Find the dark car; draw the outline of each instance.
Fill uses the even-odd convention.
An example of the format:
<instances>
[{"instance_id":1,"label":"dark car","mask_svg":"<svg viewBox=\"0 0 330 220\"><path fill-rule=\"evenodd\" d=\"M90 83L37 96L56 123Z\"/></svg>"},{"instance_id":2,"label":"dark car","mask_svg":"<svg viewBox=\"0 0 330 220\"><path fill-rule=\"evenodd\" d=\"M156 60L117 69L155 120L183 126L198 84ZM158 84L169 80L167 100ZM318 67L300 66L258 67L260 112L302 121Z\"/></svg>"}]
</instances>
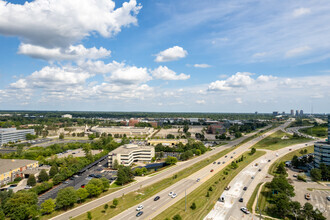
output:
<instances>
[{"instance_id":1,"label":"dark car","mask_svg":"<svg viewBox=\"0 0 330 220\"><path fill-rule=\"evenodd\" d=\"M95 178L101 178L102 176L98 174L99 175L95 175Z\"/></svg>"},{"instance_id":2,"label":"dark car","mask_svg":"<svg viewBox=\"0 0 330 220\"><path fill-rule=\"evenodd\" d=\"M227 158L227 155L224 157Z\"/></svg>"},{"instance_id":3,"label":"dark car","mask_svg":"<svg viewBox=\"0 0 330 220\"><path fill-rule=\"evenodd\" d=\"M261 171L261 169L258 169L258 171Z\"/></svg>"},{"instance_id":4,"label":"dark car","mask_svg":"<svg viewBox=\"0 0 330 220\"><path fill-rule=\"evenodd\" d=\"M221 164L221 162L219 162L216 164Z\"/></svg>"},{"instance_id":5,"label":"dark car","mask_svg":"<svg viewBox=\"0 0 330 220\"><path fill-rule=\"evenodd\" d=\"M72 176L68 179L72 180L76 179Z\"/></svg>"},{"instance_id":6,"label":"dark car","mask_svg":"<svg viewBox=\"0 0 330 220\"><path fill-rule=\"evenodd\" d=\"M244 187L243 190L246 191L247 189L247 187Z\"/></svg>"},{"instance_id":7,"label":"dark car","mask_svg":"<svg viewBox=\"0 0 330 220\"><path fill-rule=\"evenodd\" d=\"M240 197L239 202L243 202L243 198L241 198Z\"/></svg>"},{"instance_id":8,"label":"dark car","mask_svg":"<svg viewBox=\"0 0 330 220\"><path fill-rule=\"evenodd\" d=\"M233 156L230 157L233 158Z\"/></svg>"},{"instance_id":9,"label":"dark car","mask_svg":"<svg viewBox=\"0 0 330 220\"><path fill-rule=\"evenodd\" d=\"M216 164L216 162L213 162L213 164Z\"/></svg>"},{"instance_id":10,"label":"dark car","mask_svg":"<svg viewBox=\"0 0 330 220\"><path fill-rule=\"evenodd\" d=\"M136 215L136 217L138 217L142 215L143 213L143 211L139 211Z\"/></svg>"},{"instance_id":11,"label":"dark car","mask_svg":"<svg viewBox=\"0 0 330 220\"><path fill-rule=\"evenodd\" d=\"M154 201L156 201L160 199L159 195L158 197L157 195L154 199Z\"/></svg>"}]
</instances>

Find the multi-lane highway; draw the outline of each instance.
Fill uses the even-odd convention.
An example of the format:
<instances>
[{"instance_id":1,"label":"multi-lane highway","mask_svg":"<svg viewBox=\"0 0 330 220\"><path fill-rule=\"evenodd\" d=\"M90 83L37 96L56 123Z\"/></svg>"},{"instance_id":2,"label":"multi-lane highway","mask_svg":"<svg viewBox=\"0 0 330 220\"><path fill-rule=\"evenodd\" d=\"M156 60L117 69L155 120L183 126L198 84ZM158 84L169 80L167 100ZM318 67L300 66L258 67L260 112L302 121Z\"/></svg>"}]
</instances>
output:
<instances>
[{"instance_id":1,"label":"multi-lane highway","mask_svg":"<svg viewBox=\"0 0 330 220\"><path fill-rule=\"evenodd\" d=\"M282 129L286 127L291 122L288 122L276 128L269 131L263 135L257 137L246 143L242 145L238 148L228 154L217 160L215 164L212 163L198 171L186 178L181 180L175 184L169 187L157 194L161 198L154 202L154 197L148 199L141 203L144 207L143 214L139 219L152 219L185 196L185 192L188 194L198 187L204 182L209 179L213 175L221 170L230 163L238 157L252 146L264 138L272 134L277 131ZM123 219L127 220L131 219L135 219L137 214L136 207L131 207L131 208L114 217L113 219ZM177 194L177 198L172 198L168 195L171 191ZM197 181L197 178L200 178L200 181ZM212 170L213 168L213 172L209 172ZM220 162L220 164L217 163Z\"/></svg>"},{"instance_id":2,"label":"multi-lane highway","mask_svg":"<svg viewBox=\"0 0 330 220\"><path fill-rule=\"evenodd\" d=\"M231 188L227 191L223 191L225 192L220 196L224 198L224 202L218 200L217 202L212 210L205 218L205 220L218 220L233 219L231 220L240 219L254 219L252 214L247 215L240 211L240 207L246 207L247 203L258 183L267 181L271 181L272 176L268 174L268 170L271 164L275 162L278 158L283 156L286 154L291 152L289 149L293 151L302 148L306 147L306 144L311 145L315 142L313 141L306 143L293 145L276 151L269 151L263 156L259 158L254 161L248 166L241 171L230 183ZM239 198L243 198L243 202L239 202ZM247 186L247 191L242 189Z\"/></svg>"},{"instance_id":3,"label":"multi-lane highway","mask_svg":"<svg viewBox=\"0 0 330 220\"><path fill-rule=\"evenodd\" d=\"M65 220L74 217L78 216L84 213L100 206L112 200L130 192L137 191L140 187L144 187L150 185L159 181L165 178L169 177L178 172L187 168L200 161L220 152L226 149L237 145L247 138L255 134L255 132L235 140L234 140L227 144L217 148L211 151L209 151L202 155L168 169L160 174L151 177L147 177L140 181L137 181L133 184L127 187L102 197L73 209L52 218L52 220ZM254 139L259 141L261 137L258 137Z\"/></svg>"}]
</instances>

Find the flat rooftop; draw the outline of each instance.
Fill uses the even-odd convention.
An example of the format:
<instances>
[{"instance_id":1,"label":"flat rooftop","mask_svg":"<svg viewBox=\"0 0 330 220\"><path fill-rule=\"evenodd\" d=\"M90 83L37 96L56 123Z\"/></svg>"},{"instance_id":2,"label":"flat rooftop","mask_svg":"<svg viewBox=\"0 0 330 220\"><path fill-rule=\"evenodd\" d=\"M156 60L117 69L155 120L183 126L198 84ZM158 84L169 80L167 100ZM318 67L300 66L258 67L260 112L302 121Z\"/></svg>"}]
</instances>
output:
<instances>
[{"instance_id":1,"label":"flat rooftop","mask_svg":"<svg viewBox=\"0 0 330 220\"><path fill-rule=\"evenodd\" d=\"M113 153L118 154L127 154L135 150L149 150L155 148L152 146L139 145L133 144L126 144L124 145L123 145L110 152L109 154Z\"/></svg>"},{"instance_id":2,"label":"flat rooftop","mask_svg":"<svg viewBox=\"0 0 330 220\"><path fill-rule=\"evenodd\" d=\"M14 169L26 166L27 165L38 162L38 161L33 160L19 159L0 159L0 174L2 174L8 172L12 169Z\"/></svg>"}]
</instances>

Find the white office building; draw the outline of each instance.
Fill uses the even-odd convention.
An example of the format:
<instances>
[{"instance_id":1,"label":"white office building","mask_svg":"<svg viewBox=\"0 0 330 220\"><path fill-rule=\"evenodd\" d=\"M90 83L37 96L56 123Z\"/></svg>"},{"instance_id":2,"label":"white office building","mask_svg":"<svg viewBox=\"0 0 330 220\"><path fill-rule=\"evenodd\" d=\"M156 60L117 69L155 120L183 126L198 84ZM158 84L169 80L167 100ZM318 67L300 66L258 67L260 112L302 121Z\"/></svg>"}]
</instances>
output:
<instances>
[{"instance_id":1,"label":"white office building","mask_svg":"<svg viewBox=\"0 0 330 220\"><path fill-rule=\"evenodd\" d=\"M155 155L155 151L154 147L150 146L141 146L134 144L128 144L121 146L110 152L108 156L108 167L113 168L116 159L119 165L129 166L134 162L151 162L152 159Z\"/></svg>"},{"instance_id":2,"label":"white office building","mask_svg":"<svg viewBox=\"0 0 330 220\"><path fill-rule=\"evenodd\" d=\"M33 129L28 129L16 130L16 128L0 128L0 146L9 142L15 142L19 141L26 140L26 136L27 134L31 134L34 135L35 133Z\"/></svg>"},{"instance_id":3,"label":"white office building","mask_svg":"<svg viewBox=\"0 0 330 220\"><path fill-rule=\"evenodd\" d=\"M314 144L314 165L319 168L322 163L328 166L330 166L330 116L328 116L328 140L325 142L318 142Z\"/></svg>"}]
</instances>

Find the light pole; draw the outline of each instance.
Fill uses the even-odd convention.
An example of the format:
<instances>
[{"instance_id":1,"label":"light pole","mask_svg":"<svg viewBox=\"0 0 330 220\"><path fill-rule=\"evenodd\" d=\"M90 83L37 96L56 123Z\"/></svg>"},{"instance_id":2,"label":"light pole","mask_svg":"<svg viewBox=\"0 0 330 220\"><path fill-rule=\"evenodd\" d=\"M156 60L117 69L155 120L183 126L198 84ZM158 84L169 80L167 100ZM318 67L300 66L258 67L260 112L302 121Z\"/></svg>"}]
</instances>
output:
<instances>
[{"instance_id":1,"label":"light pole","mask_svg":"<svg viewBox=\"0 0 330 220\"><path fill-rule=\"evenodd\" d=\"M187 202L186 189L185 190L185 213L187 210Z\"/></svg>"}]
</instances>

